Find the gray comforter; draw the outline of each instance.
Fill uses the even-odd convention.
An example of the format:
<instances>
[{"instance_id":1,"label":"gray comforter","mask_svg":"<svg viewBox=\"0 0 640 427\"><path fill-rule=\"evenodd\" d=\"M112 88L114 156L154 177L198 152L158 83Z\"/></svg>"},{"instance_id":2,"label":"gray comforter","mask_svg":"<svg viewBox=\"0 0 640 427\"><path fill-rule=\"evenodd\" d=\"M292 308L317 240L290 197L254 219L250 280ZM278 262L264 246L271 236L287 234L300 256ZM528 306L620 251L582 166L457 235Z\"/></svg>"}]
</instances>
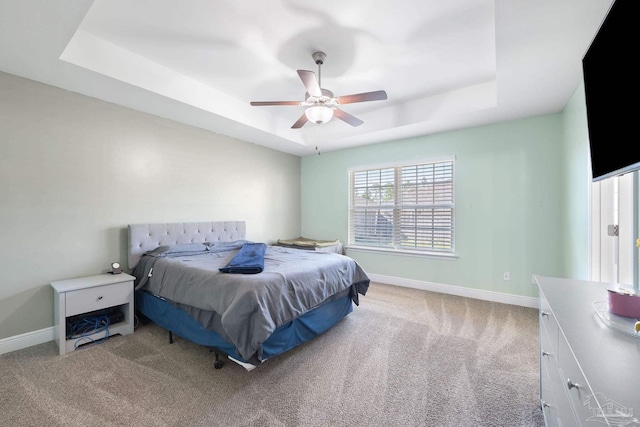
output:
<instances>
[{"instance_id":1,"label":"gray comforter","mask_svg":"<svg viewBox=\"0 0 640 427\"><path fill-rule=\"evenodd\" d=\"M358 305L358 294L365 295L369 285L369 278L360 266L352 259L344 255L271 246L267 247L264 258L264 272L249 275L221 273L218 269L226 265L238 251L238 244L227 244L194 249L205 249L190 251L172 251L162 247L143 256L133 272L140 282L147 276L152 267L152 274L141 288L173 302L219 313L225 334L237 348L240 355L247 360L253 357L261 358L260 346L277 328L322 304L336 294L351 288L351 298Z\"/></svg>"}]
</instances>

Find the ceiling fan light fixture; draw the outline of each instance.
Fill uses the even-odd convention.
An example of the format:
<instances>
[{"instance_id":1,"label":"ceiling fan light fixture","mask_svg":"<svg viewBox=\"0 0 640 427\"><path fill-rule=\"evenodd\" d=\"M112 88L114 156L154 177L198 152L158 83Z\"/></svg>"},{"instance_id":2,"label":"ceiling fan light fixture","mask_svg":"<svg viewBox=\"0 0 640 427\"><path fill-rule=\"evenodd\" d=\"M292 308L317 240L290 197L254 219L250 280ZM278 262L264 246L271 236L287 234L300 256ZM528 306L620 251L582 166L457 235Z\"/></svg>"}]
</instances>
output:
<instances>
[{"instance_id":1,"label":"ceiling fan light fixture","mask_svg":"<svg viewBox=\"0 0 640 427\"><path fill-rule=\"evenodd\" d=\"M321 124L325 123L329 121L333 118L334 113L333 109L326 106L319 105L309 107L305 110L305 114L308 120L317 124Z\"/></svg>"},{"instance_id":2,"label":"ceiling fan light fixture","mask_svg":"<svg viewBox=\"0 0 640 427\"><path fill-rule=\"evenodd\" d=\"M318 66L318 75L311 71L305 70L297 70L298 75L302 82L306 90L305 100L301 102L293 101L275 101L249 102L254 106L273 106L290 105L303 106L307 107L305 111L291 127L293 129L300 129L308 122L312 122L318 124L323 124L329 121L334 117L347 123L354 127L362 125L364 122L341 109L340 106L347 104L369 101L386 100L387 96L386 92L382 90L335 97L331 91L321 87L320 71L326 57L325 52L315 52L312 57Z\"/></svg>"}]
</instances>

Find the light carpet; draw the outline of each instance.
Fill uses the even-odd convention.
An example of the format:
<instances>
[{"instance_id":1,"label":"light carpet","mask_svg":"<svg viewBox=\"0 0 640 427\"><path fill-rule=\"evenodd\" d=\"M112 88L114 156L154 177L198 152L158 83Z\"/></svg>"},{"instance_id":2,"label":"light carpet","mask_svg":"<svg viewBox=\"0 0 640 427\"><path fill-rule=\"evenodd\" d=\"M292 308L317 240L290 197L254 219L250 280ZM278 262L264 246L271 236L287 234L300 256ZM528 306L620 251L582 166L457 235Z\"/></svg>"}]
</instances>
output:
<instances>
[{"instance_id":1,"label":"light carpet","mask_svg":"<svg viewBox=\"0 0 640 427\"><path fill-rule=\"evenodd\" d=\"M169 345L168 333L154 324L140 325L131 336L112 336L108 341L59 356L56 345L51 342L0 356L0 426L445 426L540 426L544 424L539 402L538 313L533 309L381 284L372 283L368 293L350 315L328 332L249 371L226 359L222 370L213 369L214 355L205 348L177 338Z\"/></svg>"}]
</instances>

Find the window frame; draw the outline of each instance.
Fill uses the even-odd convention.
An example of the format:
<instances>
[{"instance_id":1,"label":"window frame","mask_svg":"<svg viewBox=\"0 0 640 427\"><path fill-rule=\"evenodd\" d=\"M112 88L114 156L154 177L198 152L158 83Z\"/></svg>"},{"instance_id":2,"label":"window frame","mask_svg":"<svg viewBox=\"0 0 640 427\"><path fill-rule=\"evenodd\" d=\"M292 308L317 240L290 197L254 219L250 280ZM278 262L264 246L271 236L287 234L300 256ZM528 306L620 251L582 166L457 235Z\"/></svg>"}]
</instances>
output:
<instances>
[{"instance_id":1,"label":"window frame","mask_svg":"<svg viewBox=\"0 0 640 427\"><path fill-rule=\"evenodd\" d=\"M457 258L455 240L456 216L455 201L456 175L455 170L456 166L455 155L405 162L399 162L352 167L347 170L348 174L348 235L346 249L365 252L397 254L430 258L451 259ZM398 246L398 227L393 224L393 247L370 245L362 244L355 241L353 221L355 209L353 201L355 188L354 177L357 172L373 171L393 168L394 182L394 201L391 209L395 219L402 209L403 204L399 202L400 194L398 187L402 185L398 178L402 173L402 168L426 165L431 165L440 163L451 163L451 201L450 206L451 212L450 241L451 249L442 251L430 249L421 250Z\"/></svg>"}]
</instances>

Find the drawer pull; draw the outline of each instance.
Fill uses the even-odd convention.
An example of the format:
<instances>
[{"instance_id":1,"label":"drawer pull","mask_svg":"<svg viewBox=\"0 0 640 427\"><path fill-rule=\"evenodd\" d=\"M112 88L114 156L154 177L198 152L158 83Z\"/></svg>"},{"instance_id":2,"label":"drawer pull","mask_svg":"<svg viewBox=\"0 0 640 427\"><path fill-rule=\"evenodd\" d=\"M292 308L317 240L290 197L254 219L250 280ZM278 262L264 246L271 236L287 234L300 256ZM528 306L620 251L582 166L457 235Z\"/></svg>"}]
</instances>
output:
<instances>
[{"instance_id":1,"label":"drawer pull","mask_svg":"<svg viewBox=\"0 0 640 427\"><path fill-rule=\"evenodd\" d=\"M542 317L549 316L549 313L545 312L546 311L541 311L540 313Z\"/></svg>"},{"instance_id":2,"label":"drawer pull","mask_svg":"<svg viewBox=\"0 0 640 427\"><path fill-rule=\"evenodd\" d=\"M576 383L573 383L569 378L567 381L567 385L568 389L570 389L574 388L579 389L581 387L580 384Z\"/></svg>"},{"instance_id":3,"label":"drawer pull","mask_svg":"<svg viewBox=\"0 0 640 427\"><path fill-rule=\"evenodd\" d=\"M543 409L546 408L550 407L550 406L546 401L542 401L542 403L541 404Z\"/></svg>"},{"instance_id":4,"label":"drawer pull","mask_svg":"<svg viewBox=\"0 0 640 427\"><path fill-rule=\"evenodd\" d=\"M541 351L542 356L548 356L551 354L543 350L542 353Z\"/></svg>"},{"instance_id":5,"label":"drawer pull","mask_svg":"<svg viewBox=\"0 0 640 427\"><path fill-rule=\"evenodd\" d=\"M102 300L103 298L103 296L98 296L97 300Z\"/></svg>"}]
</instances>

